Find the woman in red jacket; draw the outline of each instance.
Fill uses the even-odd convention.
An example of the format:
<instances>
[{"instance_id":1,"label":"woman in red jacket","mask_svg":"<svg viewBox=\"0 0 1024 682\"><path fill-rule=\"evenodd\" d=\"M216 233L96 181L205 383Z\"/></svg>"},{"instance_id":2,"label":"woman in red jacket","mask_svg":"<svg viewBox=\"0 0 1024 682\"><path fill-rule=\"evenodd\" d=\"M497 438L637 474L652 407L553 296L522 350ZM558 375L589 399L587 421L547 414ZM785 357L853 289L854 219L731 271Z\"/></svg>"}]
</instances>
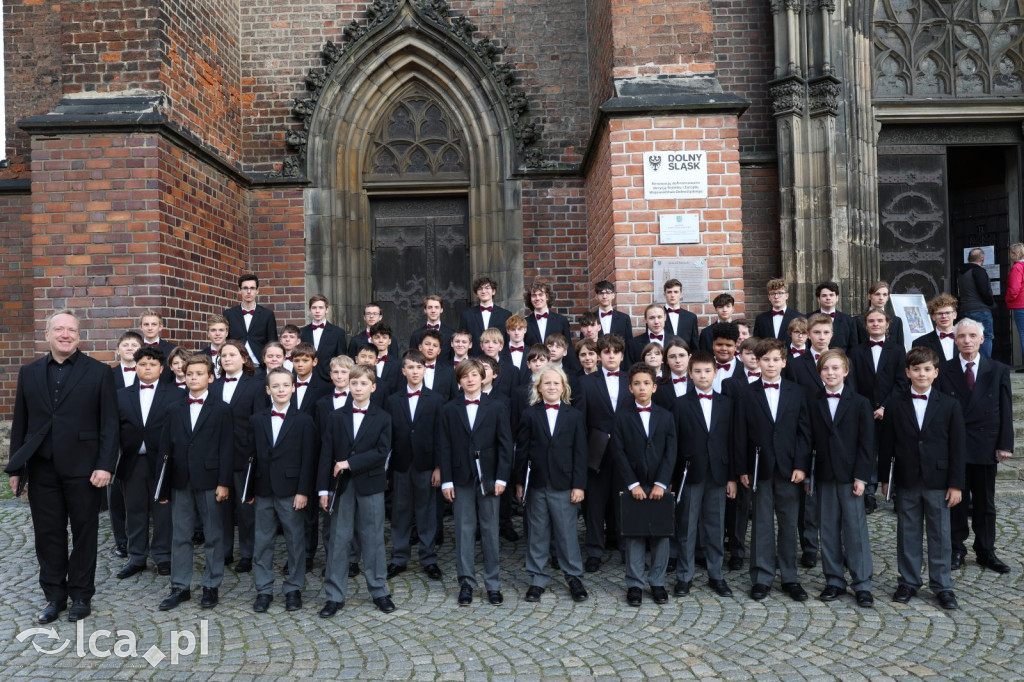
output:
<instances>
[{"instance_id":1,"label":"woman in red jacket","mask_svg":"<svg viewBox=\"0 0 1024 682\"><path fill-rule=\"evenodd\" d=\"M1024 243L1017 242L1009 247L1009 253L1010 259L1013 264L1009 274L1005 300L1006 307L1011 310L1021 344L1023 354L1024 352Z\"/></svg>"}]
</instances>

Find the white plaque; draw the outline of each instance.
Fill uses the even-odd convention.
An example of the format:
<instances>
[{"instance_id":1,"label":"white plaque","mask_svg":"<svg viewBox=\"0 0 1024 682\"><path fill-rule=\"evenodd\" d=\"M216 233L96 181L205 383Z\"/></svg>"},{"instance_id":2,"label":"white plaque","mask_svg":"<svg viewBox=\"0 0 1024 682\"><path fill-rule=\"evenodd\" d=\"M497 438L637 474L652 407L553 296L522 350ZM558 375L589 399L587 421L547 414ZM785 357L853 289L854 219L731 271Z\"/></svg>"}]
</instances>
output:
<instances>
[{"instance_id":1,"label":"white plaque","mask_svg":"<svg viewBox=\"0 0 1024 682\"><path fill-rule=\"evenodd\" d=\"M694 244L699 243L699 214L661 214L660 219L660 244Z\"/></svg>"},{"instance_id":2,"label":"white plaque","mask_svg":"<svg viewBox=\"0 0 1024 682\"><path fill-rule=\"evenodd\" d=\"M654 199L703 199L708 197L708 174L706 153L697 151L655 151L644 153L644 198L649 200Z\"/></svg>"},{"instance_id":3,"label":"white plaque","mask_svg":"<svg viewBox=\"0 0 1024 682\"><path fill-rule=\"evenodd\" d=\"M655 259L653 265L654 291L661 291L665 280L676 279L682 283L682 302L689 303L709 303L709 296L707 259L702 257L681 257L677 258Z\"/></svg>"}]
</instances>

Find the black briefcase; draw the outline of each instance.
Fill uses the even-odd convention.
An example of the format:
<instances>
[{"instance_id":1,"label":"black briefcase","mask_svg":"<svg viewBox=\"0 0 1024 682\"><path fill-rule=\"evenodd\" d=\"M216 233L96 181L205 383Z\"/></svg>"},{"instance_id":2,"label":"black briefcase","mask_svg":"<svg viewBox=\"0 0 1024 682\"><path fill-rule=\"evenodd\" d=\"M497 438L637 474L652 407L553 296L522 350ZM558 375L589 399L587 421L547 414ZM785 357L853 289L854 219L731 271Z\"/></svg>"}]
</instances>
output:
<instances>
[{"instance_id":1,"label":"black briefcase","mask_svg":"<svg viewBox=\"0 0 1024 682\"><path fill-rule=\"evenodd\" d=\"M675 501L672 495L667 492L658 501L648 498L644 500L637 500L628 492L622 491L619 498L619 524L621 535L625 537L672 537L675 531L674 527L675 517Z\"/></svg>"}]
</instances>

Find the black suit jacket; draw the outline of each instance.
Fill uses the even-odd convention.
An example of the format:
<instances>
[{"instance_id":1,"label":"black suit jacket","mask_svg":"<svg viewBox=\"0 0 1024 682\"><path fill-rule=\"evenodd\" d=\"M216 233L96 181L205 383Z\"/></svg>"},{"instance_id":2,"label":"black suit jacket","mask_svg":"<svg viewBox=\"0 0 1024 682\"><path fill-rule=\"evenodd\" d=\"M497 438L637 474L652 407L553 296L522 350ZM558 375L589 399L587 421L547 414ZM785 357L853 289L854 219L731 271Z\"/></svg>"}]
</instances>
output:
<instances>
[{"instance_id":1,"label":"black suit jacket","mask_svg":"<svg viewBox=\"0 0 1024 682\"><path fill-rule=\"evenodd\" d=\"M584 415L588 433L593 430L611 435L614 430L616 414L635 401L629 390L628 370L620 369L618 397L614 411L606 382L603 368L597 372L582 377L580 381L580 399L575 405ZM600 468L610 464L608 453L611 444L609 439L609 446L606 450Z\"/></svg>"},{"instance_id":2,"label":"black suit jacket","mask_svg":"<svg viewBox=\"0 0 1024 682\"><path fill-rule=\"evenodd\" d=\"M233 440L234 444L233 467L234 471L243 471L247 468L248 459L252 451L252 428L249 420L253 414L263 409L268 398L265 388L265 383L243 372L239 378L230 402L233 425ZM211 399L223 401L225 381L222 377L211 384L209 392Z\"/></svg>"},{"instance_id":3,"label":"black suit jacket","mask_svg":"<svg viewBox=\"0 0 1024 682\"><path fill-rule=\"evenodd\" d=\"M116 391L109 366L77 351L68 361L72 363L58 402L55 406L48 391L47 364L51 357L49 353L23 366L19 370L10 440L10 459L5 472L19 476L28 459L38 453L51 458L56 472L63 477L88 477L96 470L114 472L119 446L119 418Z\"/></svg>"},{"instance_id":4,"label":"black suit jacket","mask_svg":"<svg viewBox=\"0 0 1024 682\"><path fill-rule=\"evenodd\" d=\"M529 488L558 490L585 489L587 478L587 439L584 416L581 412L565 403L560 403L553 434L549 428L547 416L548 411L543 401L526 409L519 420L516 442L516 481L520 486L525 483L528 464L530 471Z\"/></svg>"},{"instance_id":5,"label":"black suit jacket","mask_svg":"<svg viewBox=\"0 0 1024 682\"><path fill-rule=\"evenodd\" d=\"M698 348L699 340L699 327L698 320L695 314L682 308L678 317L678 321L677 325L673 325L666 307L666 320L665 329L667 334L673 336L677 336L686 341L691 351ZM640 358L634 358L633 362L639 361Z\"/></svg>"},{"instance_id":6,"label":"black suit jacket","mask_svg":"<svg viewBox=\"0 0 1024 682\"><path fill-rule=\"evenodd\" d=\"M229 328L229 339L238 340L244 344L248 342L254 354L262 360L264 346L270 341L278 340L277 324L273 310L257 304L247 331L241 305L239 304L224 311L224 317L228 320Z\"/></svg>"},{"instance_id":7,"label":"black suit jacket","mask_svg":"<svg viewBox=\"0 0 1024 682\"><path fill-rule=\"evenodd\" d=\"M752 335L761 338L777 338L783 341L788 350L791 340L788 331L788 327L792 320L804 317L802 313L792 308L787 306L779 330L778 337L774 331L774 327L772 311L770 310L757 315L755 319L754 327Z\"/></svg>"},{"instance_id":8,"label":"black suit jacket","mask_svg":"<svg viewBox=\"0 0 1024 682\"><path fill-rule=\"evenodd\" d=\"M833 335L829 345L830 348L840 348L849 353L853 348L867 339L866 331L862 324L858 323L856 319L845 313L836 310L833 320Z\"/></svg>"},{"instance_id":9,"label":"black suit jacket","mask_svg":"<svg viewBox=\"0 0 1024 682\"><path fill-rule=\"evenodd\" d=\"M902 346L887 340L880 354L877 371L875 369L870 345L866 343L860 344L850 351L849 357L855 390L869 400L873 410L885 406L895 393L905 391L909 385L906 373L906 353Z\"/></svg>"},{"instance_id":10,"label":"black suit jacket","mask_svg":"<svg viewBox=\"0 0 1024 682\"><path fill-rule=\"evenodd\" d=\"M650 435L646 435L640 415L631 396L631 402L616 412L610 448L611 456L625 489L637 482L647 492L656 483L671 486L678 449L677 433L675 420L671 412L653 404L650 419Z\"/></svg>"},{"instance_id":11,"label":"black suit jacket","mask_svg":"<svg viewBox=\"0 0 1024 682\"><path fill-rule=\"evenodd\" d=\"M411 465L418 471L431 470L437 466L436 457L436 448L438 424L441 410L445 402L441 395L425 387L421 387L421 394L417 399L416 411L414 416L410 414L410 402L407 384L402 390L390 395L386 401L385 408L391 417L392 425L392 448L390 468L405 473Z\"/></svg>"},{"instance_id":12,"label":"black suit jacket","mask_svg":"<svg viewBox=\"0 0 1024 682\"><path fill-rule=\"evenodd\" d=\"M613 310L611 315L610 334L614 334L620 336L625 341L629 340L633 335L632 324L629 315L617 310ZM600 320L602 313L599 308L593 312ZM604 335L603 329L599 333L600 337Z\"/></svg>"},{"instance_id":13,"label":"black suit jacket","mask_svg":"<svg viewBox=\"0 0 1024 682\"><path fill-rule=\"evenodd\" d=\"M737 461L737 476L754 474L755 449L760 447L760 458L758 480L768 480L774 472L788 480L797 468L809 475L811 460L810 430L806 390L794 382L781 379L780 392L776 418L773 422L762 380L750 383L741 408L746 428L747 442Z\"/></svg>"},{"instance_id":14,"label":"black suit jacket","mask_svg":"<svg viewBox=\"0 0 1024 682\"><path fill-rule=\"evenodd\" d=\"M903 326L903 321L899 316L891 315L886 341L891 342L905 349L905 340ZM863 342L870 338L865 325L864 316L860 315L855 317L854 319L858 326L858 333Z\"/></svg>"},{"instance_id":15,"label":"black suit jacket","mask_svg":"<svg viewBox=\"0 0 1024 682\"><path fill-rule=\"evenodd\" d=\"M480 336L484 330L483 319L479 304L475 304L463 309L460 315L460 329L469 332L472 336L473 344L469 355L474 356L482 354L479 345ZM489 327L498 329L503 333L505 348L510 344L506 328L506 322L513 313L496 305L492 305L493 309L490 314Z\"/></svg>"},{"instance_id":16,"label":"black suit jacket","mask_svg":"<svg viewBox=\"0 0 1024 682\"><path fill-rule=\"evenodd\" d=\"M562 334L570 344L572 339L570 326L566 317L560 314L549 311L547 321L545 338L540 338L540 330L534 312L526 316L527 326L527 330L524 341L527 348L534 344L544 344L546 337L556 333Z\"/></svg>"},{"instance_id":17,"label":"black suit jacket","mask_svg":"<svg viewBox=\"0 0 1024 682\"><path fill-rule=\"evenodd\" d=\"M889 402L882 421L879 442L878 481L888 481L890 463L895 456L894 474L896 487L920 485L929 490L964 489L966 452L963 415L958 401L933 386L928 399L923 421L923 427L919 429L910 391L898 395Z\"/></svg>"},{"instance_id":18,"label":"black suit jacket","mask_svg":"<svg viewBox=\"0 0 1024 682\"><path fill-rule=\"evenodd\" d=\"M319 440L313 420L308 414L289 406L279 432L276 445L273 440L271 407L250 416L249 427L253 435L252 439L255 453L253 490L255 495L263 497L289 497L298 494L314 497L314 485L319 452ZM244 493L239 490L234 493L240 496Z\"/></svg>"},{"instance_id":19,"label":"black suit jacket","mask_svg":"<svg viewBox=\"0 0 1024 682\"><path fill-rule=\"evenodd\" d=\"M322 398L333 393L333 383L330 381L325 381L314 369L309 378L309 384L306 388L301 405L298 402L298 391L294 392L291 402L292 406L315 418L316 414L316 404Z\"/></svg>"},{"instance_id":20,"label":"black suit jacket","mask_svg":"<svg viewBox=\"0 0 1024 682\"><path fill-rule=\"evenodd\" d=\"M141 391L139 381L122 391L118 391L117 398L120 423L120 438L121 454L115 476L122 480L127 480L143 457L138 454L144 442L146 447L146 459L152 475L156 476L159 472L162 460L160 452L160 439L171 408L184 400L187 393L175 387L173 381L168 383L160 379L155 389L146 389L154 391L153 399L145 424L143 424L140 396Z\"/></svg>"},{"instance_id":21,"label":"black suit jacket","mask_svg":"<svg viewBox=\"0 0 1024 682\"><path fill-rule=\"evenodd\" d=\"M1008 367L997 361L979 356L976 367L974 392L968 390L960 358L958 353L953 359L941 365L937 384L940 391L958 400L962 410L969 448L966 454L966 463L985 465L997 464L995 450L1014 451L1014 436L1011 387Z\"/></svg>"},{"instance_id":22,"label":"black suit jacket","mask_svg":"<svg viewBox=\"0 0 1024 682\"><path fill-rule=\"evenodd\" d=\"M674 407L680 455L672 482L677 491L685 464L689 465L686 484L698 484L709 478L719 487L735 479L736 444L744 442L744 425L738 414L737 403L729 396L713 392L710 430L705 421L701 401L705 399L698 398L698 390L689 391L676 400Z\"/></svg>"},{"instance_id":23,"label":"black suit jacket","mask_svg":"<svg viewBox=\"0 0 1024 682\"><path fill-rule=\"evenodd\" d=\"M348 344L347 353L354 361L360 349L373 345L365 329L355 332L350 338ZM393 338L388 350L388 355L397 356Z\"/></svg>"},{"instance_id":24,"label":"black suit jacket","mask_svg":"<svg viewBox=\"0 0 1024 682\"><path fill-rule=\"evenodd\" d=\"M439 359L451 361L452 357L451 339L453 334L459 330L454 330L443 323L440 323L440 329L438 331L442 336L441 351L439 355ZM410 349L418 349L424 334L427 330L426 323L410 335L409 346ZM478 345L476 339L474 339L474 351ZM504 335L504 325L501 330Z\"/></svg>"},{"instance_id":25,"label":"black suit jacket","mask_svg":"<svg viewBox=\"0 0 1024 682\"><path fill-rule=\"evenodd\" d=\"M333 400L333 396L334 389L316 401L314 413L314 422L316 426L318 435L322 435L329 421L329 417L335 410ZM346 396L346 405L350 404L351 400L351 396Z\"/></svg>"},{"instance_id":26,"label":"black suit jacket","mask_svg":"<svg viewBox=\"0 0 1024 682\"><path fill-rule=\"evenodd\" d=\"M110 371L113 378L116 390L120 391L127 387L137 383L137 375L135 371L125 372L120 363L111 367Z\"/></svg>"},{"instance_id":27,"label":"black suit jacket","mask_svg":"<svg viewBox=\"0 0 1024 682\"><path fill-rule=\"evenodd\" d=\"M807 352L795 358L790 355L783 373L783 378L798 384L806 391L808 399L813 399L823 389L824 385L817 368L817 362L814 358L813 352L809 348ZM851 369L846 382L851 388L856 386L855 378Z\"/></svg>"},{"instance_id":28,"label":"black suit jacket","mask_svg":"<svg viewBox=\"0 0 1024 682\"><path fill-rule=\"evenodd\" d=\"M492 495L496 479L511 482L512 450L512 440L507 405L486 395L482 397L472 429L469 425L468 416L463 398L455 398L442 408L440 423L440 436L438 440L438 456L443 483L449 482L458 487L479 486L481 482L478 478L474 454L478 452L482 473L482 483L487 495Z\"/></svg>"},{"instance_id":29,"label":"black suit jacket","mask_svg":"<svg viewBox=\"0 0 1024 682\"><path fill-rule=\"evenodd\" d=\"M930 348L935 351L939 358L940 364L947 361L937 330L933 331L918 337L913 340L912 347L925 347ZM957 358L957 350L954 343L952 360Z\"/></svg>"},{"instance_id":30,"label":"black suit jacket","mask_svg":"<svg viewBox=\"0 0 1024 682\"><path fill-rule=\"evenodd\" d=\"M318 362L315 372L326 380L330 382L330 362L332 358L346 354L347 348L347 335L344 329L329 322L324 322L325 326L321 334L319 347L315 346ZM314 346L314 337L311 322L300 329L300 341Z\"/></svg>"},{"instance_id":31,"label":"black suit jacket","mask_svg":"<svg viewBox=\"0 0 1024 682\"><path fill-rule=\"evenodd\" d=\"M626 349L625 356L623 360L622 367L627 369L634 364L643 360L643 349L651 342L648 329L646 327L643 332L634 336L626 341ZM664 347L669 342L673 335L667 327L663 332L662 346Z\"/></svg>"},{"instance_id":32,"label":"black suit jacket","mask_svg":"<svg viewBox=\"0 0 1024 682\"><path fill-rule=\"evenodd\" d=\"M335 463L348 460L351 471L341 472L338 493L343 493L351 482L358 496L366 496L384 492L386 488L386 473L385 464L391 448L391 417L385 410L370 402L357 434L353 435L354 418L351 400L346 406L332 412L323 431L317 478L318 491L331 490L334 481L333 470Z\"/></svg>"},{"instance_id":33,"label":"black suit jacket","mask_svg":"<svg viewBox=\"0 0 1024 682\"><path fill-rule=\"evenodd\" d=\"M234 453L233 436L234 426L231 408L220 399L214 399L209 391L196 421L195 430L191 426L190 407L186 399L172 407L161 436L160 453L167 456L171 478L171 486L175 489L212 490L219 486L230 487L233 482L233 469Z\"/></svg>"},{"instance_id":34,"label":"black suit jacket","mask_svg":"<svg viewBox=\"0 0 1024 682\"><path fill-rule=\"evenodd\" d=\"M160 381L173 381L175 377L173 372L168 365L168 360L170 353L178 346L161 338L157 343L156 347L162 352L164 357L163 361L164 367L160 377ZM142 347L147 347L146 341L144 342Z\"/></svg>"},{"instance_id":35,"label":"black suit jacket","mask_svg":"<svg viewBox=\"0 0 1024 682\"><path fill-rule=\"evenodd\" d=\"M458 388L452 361L443 359L439 357L435 363L433 385L430 389L441 397L443 403L448 401L458 392Z\"/></svg>"},{"instance_id":36,"label":"black suit jacket","mask_svg":"<svg viewBox=\"0 0 1024 682\"><path fill-rule=\"evenodd\" d=\"M844 385L833 420L824 389L810 402L809 411L815 466L815 477L817 481L833 481L843 484L852 484L855 478L869 484L875 464L875 428L872 407L868 399Z\"/></svg>"}]
</instances>

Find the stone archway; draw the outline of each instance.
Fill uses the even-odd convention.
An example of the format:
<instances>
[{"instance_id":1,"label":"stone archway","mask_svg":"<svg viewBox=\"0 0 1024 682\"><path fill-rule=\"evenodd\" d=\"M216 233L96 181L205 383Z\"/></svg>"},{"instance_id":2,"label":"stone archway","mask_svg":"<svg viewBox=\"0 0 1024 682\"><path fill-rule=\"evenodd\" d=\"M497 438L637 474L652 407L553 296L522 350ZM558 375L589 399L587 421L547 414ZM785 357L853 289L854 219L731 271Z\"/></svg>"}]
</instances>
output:
<instances>
[{"instance_id":1,"label":"stone archway","mask_svg":"<svg viewBox=\"0 0 1024 682\"><path fill-rule=\"evenodd\" d=\"M310 186L305 192L306 238L306 286L308 293L323 292L332 300L336 320L359 328L362 305L372 297L371 195L404 192L420 195L464 193L468 207L470 272L488 274L498 281L503 298L519 292L523 280L520 182L511 177L521 162L523 127L510 110L508 85L495 76L510 71L496 67L466 37L465 25L409 0L398 0L387 15L372 14L369 29L361 32L343 51L338 48L326 73L310 75L319 82L307 122L306 159ZM466 154L464 179L437 178L426 182L367 182L367 158L374 148L373 133L396 100L414 88L435 98L460 131Z\"/></svg>"}]
</instances>

